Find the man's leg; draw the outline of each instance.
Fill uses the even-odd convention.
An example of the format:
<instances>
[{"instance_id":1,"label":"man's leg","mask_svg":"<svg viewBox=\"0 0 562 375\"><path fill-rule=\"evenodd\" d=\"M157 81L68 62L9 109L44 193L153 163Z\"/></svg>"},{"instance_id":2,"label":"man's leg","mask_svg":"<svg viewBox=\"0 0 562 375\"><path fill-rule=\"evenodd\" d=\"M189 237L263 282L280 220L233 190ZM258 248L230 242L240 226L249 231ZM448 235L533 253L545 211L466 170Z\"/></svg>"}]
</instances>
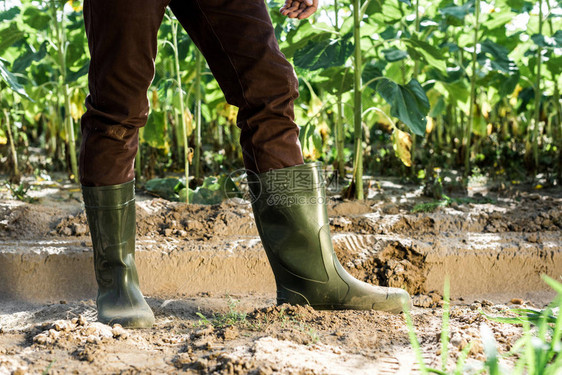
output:
<instances>
[{"instance_id":1,"label":"man's leg","mask_svg":"<svg viewBox=\"0 0 562 375\"><path fill-rule=\"evenodd\" d=\"M82 141L80 153L80 179L83 186L104 186L125 183L134 179L134 160L138 146L138 130L145 125L149 110L147 90L154 76L154 61L157 49L157 35L168 0L139 0L134 2L119 0L84 0L84 20L91 58L89 73L89 84L90 94L86 100L87 111L81 119Z\"/></svg>"},{"instance_id":2,"label":"man's leg","mask_svg":"<svg viewBox=\"0 0 562 375\"><path fill-rule=\"evenodd\" d=\"M239 107L237 123L241 130L240 140L246 168L257 173L296 165L304 163L298 137L298 128L294 121L293 102L298 96L298 82L292 66L280 51L264 0L171 0L170 7L205 57L227 100L231 104Z\"/></svg>"},{"instance_id":3,"label":"man's leg","mask_svg":"<svg viewBox=\"0 0 562 375\"><path fill-rule=\"evenodd\" d=\"M294 122L293 101L298 95L297 81L293 68L279 50L267 9L263 0L172 0L170 6L205 56L229 103L240 107L238 125L242 131L241 140L246 168L254 172L249 177L254 199L252 206L258 230L276 279L278 303L309 304L318 309L372 309L399 312L409 301L409 294L402 289L374 286L355 279L343 269L336 256L331 242L326 205L325 189L319 163L304 164L298 137L298 128Z\"/></svg>"},{"instance_id":4,"label":"man's leg","mask_svg":"<svg viewBox=\"0 0 562 375\"><path fill-rule=\"evenodd\" d=\"M140 0L133 2L122 0L84 0L84 18L91 58L89 77L90 94L86 100L87 111L82 118L82 143L80 153L80 178L87 217L92 239L94 254L94 265L98 287L97 305L99 321L108 324L118 323L128 328L144 328L152 326L155 317L140 291L135 262L135 238L136 228L135 211L134 160L138 146L138 129L146 124L148 112L147 90L154 76L154 62L157 46L157 33L168 1L156 0Z\"/></svg>"}]
</instances>

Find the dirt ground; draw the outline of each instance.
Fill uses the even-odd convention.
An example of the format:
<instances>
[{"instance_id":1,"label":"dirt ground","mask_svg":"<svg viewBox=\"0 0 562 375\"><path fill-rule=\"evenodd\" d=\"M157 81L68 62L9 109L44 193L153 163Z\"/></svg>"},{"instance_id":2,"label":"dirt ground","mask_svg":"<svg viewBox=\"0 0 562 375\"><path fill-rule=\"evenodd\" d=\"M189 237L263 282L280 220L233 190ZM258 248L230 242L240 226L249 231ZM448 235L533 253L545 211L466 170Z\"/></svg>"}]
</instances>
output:
<instances>
[{"instance_id":1,"label":"dirt ground","mask_svg":"<svg viewBox=\"0 0 562 375\"><path fill-rule=\"evenodd\" d=\"M2 296L9 286L0 285L0 374L132 373L257 374L409 374L418 372L404 316L371 311L315 311L308 307L283 305L275 306L274 293L250 293L184 292L179 296L167 291L145 295L156 316L155 328L145 330L129 330L96 322L95 300L91 297L81 300L53 300L46 295L44 301L32 301ZM470 200L458 200L431 213L412 213L415 204L432 200L421 196L421 189L386 180L371 186L369 200L362 202L343 201L335 197L328 205L336 251L343 265L356 277L375 284L405 287L414 297L413 320L426 364L437 368L441 366L440 340L442 315L442 296L439 290L427 290L429 276L424 268L428 258L424 250L405 246L397 239L404 236L429 243L435 252L447 252L461 233L471 233L473 237L509 239L509 246L559 252L562 245L562 191L561 187L536 190L531 187L475 187L469 191ZM210 206L173 203L139 193L137 200L139 243L168 243L167 253L192 246L222 246L226 237L229 244L257 236L249 204L242 202L231 202ZM0 190L0 252L20 252L23 243L44 243L71 239L89 245L89 234L77 186L44 180L27 193L39 202L25 203L14 200L7 189ZM466 369L477 369L484 357L480 328L483 323L492 328L500 353L507 353L521 334L521 328L487 319L485 315L510 316L509 308L520 307L542 308L553 295L547 292L468 295L453 291L450 326L448 364L451 369L463 348L472 343ZM528 262L537 262L536 269L559 269L552 255ZM380 245L366 240L382 236L387 239ZM508 281L518 270L511 270L504 275ZM468 262L464 266L477 268L483 266Z\"/></svg>"}]
</instances>

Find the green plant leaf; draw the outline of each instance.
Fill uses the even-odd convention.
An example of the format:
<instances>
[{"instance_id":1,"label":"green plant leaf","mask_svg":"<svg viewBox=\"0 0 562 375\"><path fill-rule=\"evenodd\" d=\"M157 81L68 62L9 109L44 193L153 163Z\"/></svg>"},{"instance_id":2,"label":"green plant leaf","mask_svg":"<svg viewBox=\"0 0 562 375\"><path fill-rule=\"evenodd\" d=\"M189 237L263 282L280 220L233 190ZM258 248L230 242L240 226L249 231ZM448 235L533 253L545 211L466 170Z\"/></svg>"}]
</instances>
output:
<instances>
[{"instance_id":1,"label":"green plant leaf","mask_svg":"<svg viewBox=\"0 0 562 375\"><path fill-rule=\"evenodd\" d=\"M317 87L327 92L330 92L334 94L339 93L343 93L349 91L353 88L354 80L353 70L348 67L342 66L337 67L333 67L322 70L318 75L319 78L315 81Z\"/></svg>"},{"instance_id":2,"label":"green plant leaf","mask_svg":"<svg viewBox=\"0 0 562 375\"><path fill-rule=\"evenodd\" d=\"M229 175L222 175L218 177L219 178L212 176L205 178L203 184L195 189L196 190L189 189L189 202L195 204L217 204L230 197L237 196L241 197L242 195ZM180 201L184 201L185 197L186 189L184 188L179 191Z\"/></svg>"},{"instance_id":3,"label":"green plant leaf","mask_svg":"<svg viewBox=\"0 0 562 375\"><path fill-rule=\"evenodd\" d=\"M147 181L144 187L148 192L157 196L167 199L171 201L178 201L180 197L179 196L178 191L186 186L177 178L155 178Z\"/></svg>"},{"instance_id":4,"label":"green plant leaf","mask_svg":"<svg viewBox=\"0 0 562 375\"><path fill-rule=\"evenodd\" d=\"M51 19L49 13L42 9L39 9L34 6L29 6L31 7L26 8L23 14L23 18L25 23L31 27L37 30L44 30L50 27Z\"/></svg>"},{"instance_id":5,"label":"green plant leaf","mask_svg":"<svg viewBox=\"0 0 562 375\"><path fill-rule=\"evenodd\" d=\"M0 59L0 75L3 81L7 83L8 86L11 90L28 99L31 100L24 88L18 83L16 78L7 68L4 63L5 60Z\"/></svg>"},{"instance_id":6,"label":"green plant leaf","mask_svg":"<svg viewBox=\"0 0 562 375\"><path fill-rule=\"evenodd\" d=\"M43 42L37 51L32 50L29 45L26 45L26 52L22 54L14 61L13 68L13 72L23 72L30 66L32 62L36 61L40 61L46 57L47 53L47 42Z\"/></svg>"},{"instance_id":7,"label":"green plant leaf","mask_svg":"<svg viewBox=\"0 0 562 375\"><path fill-rule=\"evenodd\" d=\"M408 39L404 39L402 40L407 46L408 53L415 59L420 58L432 66L443 72L445 72L447 68L446 62L443 57L443 55L439 49L424 41L420 40L416 38L412 38Z\"/></svg>"},{"instance_id":8,"label":"green plant leaf","mask_svg":"<svg viewBox=\"0 0 562 375\"><path fill-rule=\"evenodd\" d=\"M488 20L483 24L488 30L492 30L500 27L504 27L505 24L513 20L514 14L506 9L500 12L496 12L491 14Z\"/></svg>"},{"instance_id":9,"label":"green plant leaf","mask_svg":"<svg viewBox=\"0 0 562 375\"><path fill-rule=\"evenodd\" d=\"M427 122L426 117L429 111L429 102L425 92L417 80L413 79L405 86L396 83L383 77L381 80L376 81L376 90L381 96L391 107L391 115L398 118L410 128L416 135L424 136Z\"/></svg>"},{"instance_id":10,"label":"green plant leaf","mask_svg":"<svg viewBox=\"0 0 562 375\"><path fill-rule=\"evenodd\" d=\"M463 20L470 12L471 11L473 6L473 1L469 1L464 4L460 6L454 6L444 7L438 10L443 15L453 17L459 20Z\"/></svg>"},{"instance_id":11,"label":"green plant leaf","mask_svg":"<svg viewBox=\"0 0 562 375\"><path fill-rule=\"evenodd\" d=\"M396 48L392 48L390 49L386 49L382 50L386 60L389 62L393 62L398 61L404 59L408 57L408 53L405 51L400 50Z\"/></svg>"},{"instance_id":12,"label":"green plant leaf","mask_svg":"<svg viewBox=\"0 0 562 375\"><path fill-rule=\"evenodd\" d=\"M518 72L517 64L508 57L509 51L504 47L487 39L480 43L480 53L478 53L477 58L478 62L483 66L489 66L493 69L510 75Z\"/></svg>"},{"instance_id":13,"label":"green plant leaf","mask_svg":"<svg viewBox=\"0 0 562 375\"><path fill-rule=\"evenodd\" d=\"M368 16L375 14L379 14L382 10L382 6L383 6L385 0L368 0L369 2L365 11L365 14Z\"/></svg>"},{"instance_id":14,"label":"green plant leaf","mask_svg":"<svg viewBox=\"0 0 562 375\"><path fill-rule=\"evenodd\" d=\"M25 35L17 26L15 22L13 22L6 28L0 30L0 53L1 53L14 44L25 39Z\"/></svg>"},{"instance_id":15,"label":"green plant leaf","mask_svg":"<svg viewBox=\"0 0 562 375\"><path fill-rule=\"evenodd\" d=\"M15 6L5 11L0 12L0 22L7 21L14 19L16 16L20 14L20 9L17 7Z\"/></svg>"},{"instance_id":16,"label":"green plant leaf","mask_svg":"<svg viewBox=\"0 0 562 375\"><path fill-rule=\"evenodd\" d=\"M73 71L69 69L67 70L67 74L66 79L67 83L72 83L76 82L79 78L87 74L89 70L89 62L86 62L81 68L76 71Z\"/></svg>"},{"instance_id":17,"label":"green plant leaf","mask_svg":"<svg viewBox=\"0 0 562 375\"><path fill-rule=\"evenodd\" d=\"M294 55L294 64L301 68L309 70L316 70L330 67L343 65L352 53L354 48L353 43L350 42L351 34L348 34L343 37L338 39L328 39L320 41L309 41L304 48L296 51Z\"/></svg>"}]
</instances>

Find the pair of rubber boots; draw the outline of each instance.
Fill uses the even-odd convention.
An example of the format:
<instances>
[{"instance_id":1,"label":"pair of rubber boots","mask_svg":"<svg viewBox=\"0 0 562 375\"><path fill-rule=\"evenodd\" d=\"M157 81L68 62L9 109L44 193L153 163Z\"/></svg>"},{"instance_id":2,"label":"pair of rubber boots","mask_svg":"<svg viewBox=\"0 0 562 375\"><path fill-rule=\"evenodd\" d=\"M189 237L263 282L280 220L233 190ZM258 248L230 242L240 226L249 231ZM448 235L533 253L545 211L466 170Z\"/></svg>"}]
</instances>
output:
<instances>
[{"instance_id":1,"label":"pair of rubber boots","mask_svg":"<svg viewBox=\"0 0 562 375\"><path fill-rule=\"evenodd\" d=\"M277 303L309 305L316 309L331 309L381 310L397 313L410 303L410 298L406 290L371 285L357 280L345 271L336 257L331 240L326 205L325 186L319 163L310 163L248 176L253 208L256 224L274 274L277 287ZM103 323L112 324L118 323L127 328L147 328L154 324L154 315L140 291L134 257L135 241L135 222L134 181L119 185L102 187L83 187L83 195L93 243L95 271L99 289L97 298L98 320Z\"/></svg>"}]
</instances>

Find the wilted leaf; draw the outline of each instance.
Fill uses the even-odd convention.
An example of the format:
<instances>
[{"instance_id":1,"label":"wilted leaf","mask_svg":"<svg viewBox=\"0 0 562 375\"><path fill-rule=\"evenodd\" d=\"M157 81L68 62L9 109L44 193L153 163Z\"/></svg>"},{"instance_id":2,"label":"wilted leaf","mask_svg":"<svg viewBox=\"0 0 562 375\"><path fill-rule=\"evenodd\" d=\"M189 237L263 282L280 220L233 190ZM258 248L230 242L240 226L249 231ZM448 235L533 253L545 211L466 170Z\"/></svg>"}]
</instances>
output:
<instances>
[{"instance_id":1,"label":"wilted leaf","mask_svg":"<svg viewBox=\"0 0 562 375\"><path fill-rule=\"evenodd\" d=\"M143 139L146 143L152 147L157 148L163 149L167 147L166 132L166 122L165 118L166 114L161 111L151 111L146 124L143 135Z\"/></svg>"},{"instance_id":2,"label":"wilted leaf","mask_svg":"<svg viewBox=\"0 0 562 375\"><path fill-rule=\"evenodd\" d=\"M411 167L412 163L411 158L411 153L412 139L410 134L395 128L392 134L391 139L393 143L393 148L397 157L403 162L405 166Z\"/></svg>"}]
</instances>

